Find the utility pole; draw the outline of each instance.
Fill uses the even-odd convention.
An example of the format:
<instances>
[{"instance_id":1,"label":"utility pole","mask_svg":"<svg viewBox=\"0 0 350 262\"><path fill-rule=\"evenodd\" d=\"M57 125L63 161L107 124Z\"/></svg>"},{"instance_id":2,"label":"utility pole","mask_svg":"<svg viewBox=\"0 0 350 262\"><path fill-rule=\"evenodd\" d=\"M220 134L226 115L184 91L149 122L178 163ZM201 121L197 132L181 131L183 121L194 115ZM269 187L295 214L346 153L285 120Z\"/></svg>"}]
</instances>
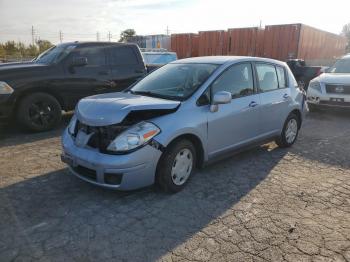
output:
<instances>
[{"instance_id":1,"label":"utility pole","mask_svg":"<svg viewBox=\"0 0 350 262\"><path fill-rule=\"evenodd\" d=\"M169 35L169 27L167 25L166 30L166 35Z\"/></svg>"},{"instance_id":2,"label":"utility pole","mask_svg":"<svg viewBox=\"0 0 350 262\"><path fill-rule=\"evenodd\" d=\"M100 33L98 31L96 34L96 41L100 41Z\"/></svg>"},{"instance_id":3,"label":"utility pole","mask_svg":"<svg viewBox=\"0 0 350 262\"><path fill-rule=\"evenodd\" d=\"M32 42L33 47L35 44L35 32L33 24L31 28Z\"/></svg>"},{"instance_id":4,"label":"utility pole","mask_svg":"<svg viewBox=\"0 0 350 262\"><path fill-rule=\"evenodd\" d=\"M111 41L112 35L110 31L109 30L107 37L109 41L110 43Z\"/></svg>"},{"instance_id":5,"label":"utility pole","mask_svg":"<svg viewBox=\"0 0 350 262\"><path fill-rule=\"evenodd\" d=\"M59 38L61 44L63 40L63 34L61 30L59 32Z\"/></svg>"}]
</instances>

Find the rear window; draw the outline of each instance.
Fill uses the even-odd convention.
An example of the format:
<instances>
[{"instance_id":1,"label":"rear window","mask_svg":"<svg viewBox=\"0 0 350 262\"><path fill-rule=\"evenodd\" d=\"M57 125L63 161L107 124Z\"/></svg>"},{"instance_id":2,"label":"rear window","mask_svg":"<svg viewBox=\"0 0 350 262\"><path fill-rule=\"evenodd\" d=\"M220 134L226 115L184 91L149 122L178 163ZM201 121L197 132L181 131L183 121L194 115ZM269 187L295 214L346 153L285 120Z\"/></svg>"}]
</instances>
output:
<instances>
[{"instance_id":1,"label":"rear window","mask_svg":"<svg viewBox=\"0 0 350 262\"><path fill-rule=\"evenodd\" d=\"M125 46L121 47L111 48L110 53L111 51L110 64L113 65L131 65L138 64L138 60L136 55L133 49L129 47Z\"/></svg>"},{"instance_id":2,"label":"rear window","mask_svg":"<svg viewBox=\"0 0 350 262\"><path fill-rule=\"evenodd\" d=\"M142 55L146 64L166 64L176 60L176 55L174 54L166 54L148 53L142 53Z\"/></svg>"}]
</instances>

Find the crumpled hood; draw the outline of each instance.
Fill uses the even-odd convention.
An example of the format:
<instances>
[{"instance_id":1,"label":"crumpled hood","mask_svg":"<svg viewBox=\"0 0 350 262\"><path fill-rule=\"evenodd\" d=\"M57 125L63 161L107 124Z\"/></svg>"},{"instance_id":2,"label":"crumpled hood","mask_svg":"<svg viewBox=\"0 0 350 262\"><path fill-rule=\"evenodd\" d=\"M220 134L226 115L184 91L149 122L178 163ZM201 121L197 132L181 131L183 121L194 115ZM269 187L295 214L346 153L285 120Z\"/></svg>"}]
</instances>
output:
<instances>
[{"instance_id":1,"label":"crumpled hood","mask_svg":"<svg viewBox=\"0 0 350 262\"><path fill-rule=\"evenodd\" d=\"M350 85L350 74L339 74L327 73L323 73L316 79L319 81L328 84L335 84Z\"/></svg>"},{"instance_id":2,"label":"crumpled hood","mask_svg":"<svg viewBox=\"0 0 350 262\"><path fill-rule=\"evenodd\" d=\"M180 101L175 101L132 94L121 92L116 93L110 93L87 97L79 101L75 112L78 120L88 125L95 126L102 126L116 124L122 122L129 113L133 111L156 110L171 110L175 109L180 105Z\"/></svg>"}]
</instances>

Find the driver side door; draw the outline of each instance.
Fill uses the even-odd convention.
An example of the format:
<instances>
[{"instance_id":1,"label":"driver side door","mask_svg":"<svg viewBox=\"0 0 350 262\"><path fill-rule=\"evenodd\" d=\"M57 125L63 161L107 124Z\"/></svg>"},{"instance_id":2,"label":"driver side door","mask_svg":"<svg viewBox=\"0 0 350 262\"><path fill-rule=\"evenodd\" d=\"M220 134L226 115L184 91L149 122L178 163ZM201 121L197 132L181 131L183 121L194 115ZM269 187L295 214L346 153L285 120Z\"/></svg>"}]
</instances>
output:
<instances>
[{"instance_id":1,"label":"driver side door","mask_svg":"<svg viewBox=\"0 0 350 262\"><path fill-rule=\"evenodd\" d=\"M248 62L244 62L232 66L227 69L213 82L210 88L212 98L216 92L225 91L232 93L232 99L231 103L219 105L218 112L208 112L208 148L209 158L213 158L221 154L241 147L242 146L249 144L258 139L261 131L260 127L261 123L260 98L256 91L252 64Z\"/></svg>"}]
</instances>

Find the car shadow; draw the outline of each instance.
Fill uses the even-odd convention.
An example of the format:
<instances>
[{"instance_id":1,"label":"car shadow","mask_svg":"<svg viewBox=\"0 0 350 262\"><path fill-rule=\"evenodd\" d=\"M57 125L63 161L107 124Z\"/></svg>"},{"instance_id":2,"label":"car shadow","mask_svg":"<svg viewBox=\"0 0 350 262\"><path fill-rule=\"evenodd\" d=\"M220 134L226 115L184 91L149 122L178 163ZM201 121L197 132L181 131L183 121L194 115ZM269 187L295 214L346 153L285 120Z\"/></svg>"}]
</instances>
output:
<instances>
[{"instance_id":1,"label":"car shadow","mask_svg":"<svg viewBox=\"0 0 350 262\"><path fill-rule=\"evenodd\" d=\"M62 116L62 120L60 123L54 130L43 132L36 133L23 130L16 122L12 121L8 122L4 122L0 124L0 146L12 146L21 144L30 143L40 140L47 139L60 136L65 128L68 124L72 116L72 113L66 113Z\"/></svg>"},{"instance_id":2,"label":"car shadow","mask_svg":"<svg viewBox=\"0 0 350 262\"><path fill-rule=\"evenodd\" d=\"M2 252L13 252L18 256L28 254L35 259L60 260L99 261L103 260L126 261L154 261L161 258L170 251L184 244L196 234L200 232L210 235L206 230L207 225L215 223L216 219L232 211L232 207L238 203L269 176L271 172L288 151L269 144L234 156L200 170L193 176L183 191L172 195L163 193L153 187L131 192L118 192L95 187L72 176L66 168L53 172L36 176L27 180L2 187L0 195L0 236L0 258ZM242 208L240 212L244 215L250 207ZM239 223L239 221L231 221L228 223Z\"/></svg>"}]
</instances>

